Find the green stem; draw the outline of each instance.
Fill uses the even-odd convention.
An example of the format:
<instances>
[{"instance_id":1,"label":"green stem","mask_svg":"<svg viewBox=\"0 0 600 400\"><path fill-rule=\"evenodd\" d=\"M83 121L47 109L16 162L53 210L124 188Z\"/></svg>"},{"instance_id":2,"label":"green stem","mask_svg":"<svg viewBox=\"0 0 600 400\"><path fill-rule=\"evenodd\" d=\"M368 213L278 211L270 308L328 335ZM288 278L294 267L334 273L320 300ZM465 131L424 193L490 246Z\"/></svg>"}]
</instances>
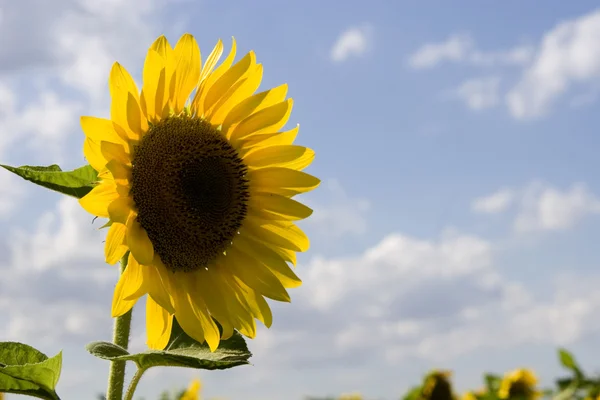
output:
<instances>
[{"instance_id":1,"label":"green stem","mask_svg":"<svg viewBox=\"0 0 600 400\"><path fill-rule=\"evenodd\" d=\"M122 400L125 376L126 361L111 361L109 373L107 396L107 400ZM114 319L113 343L127 350L129 339L132 314L131 310L121 316ZM127 266L128 254L127 252L121 260L120 272L122 275Z\"/></svg>"},{"instance_id":2,"label":"green stem","mask_svg":"<svg viewBox=\"0 0 600 400\"><path fill-rule=\"evenodd\" d=\"M125 398L124 400L132 400L135 391L138 383L143 374L146 370L146 368L139 368L139 366L136 372L131 381L126 393Z\"/></svg>"}]
</instances>

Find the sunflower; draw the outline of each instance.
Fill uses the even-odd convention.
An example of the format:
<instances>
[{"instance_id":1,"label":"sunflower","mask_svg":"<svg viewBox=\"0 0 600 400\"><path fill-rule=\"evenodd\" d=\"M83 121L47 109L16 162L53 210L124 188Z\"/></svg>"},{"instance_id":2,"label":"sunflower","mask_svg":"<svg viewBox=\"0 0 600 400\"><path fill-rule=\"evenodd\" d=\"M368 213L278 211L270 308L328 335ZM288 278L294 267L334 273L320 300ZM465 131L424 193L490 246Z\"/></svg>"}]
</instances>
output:
<instances>
[{"instance_id":1,"label":"sunflower","mask_svg":"<svg viewBox=\"0 0 600 400\"><path fill-rule=\"evenodd\" d=\"M498 394L501 399L525 399L532 400L541 396L541 392L537 391L535 387L537 383L537 378L531 369L517 369L506 374L502 380Z\"/></svg>"},{"instance_id":2,"label":"sunflower","mask_svg":"<svg viewBox=\"0 0 600 400\"><path fill-rule=\"evenodd\" d=\"M434 370L426 376L422 389L420 398L426 400L453 400L455 397L453 393L452 386L450 379L452 375L452 371L442 370Z\"/></svg>"},{"instance_id":3,"label":"sunflower","mask_svg":"<svg viewBox=\"0 0 600 400\"><path fill-rule=\"evenodd\" d=\"M223 52L223 45L220 39L202 66L199 46L192 35L184 34L173 49L164 36L159 37L148 50L142 73L143 84L140 92L129 73L118 62L113 65L109 78L111 100L110 119L82 116L81 123L85 135L84 156L98 173L99 182L79 203L94 216L108 218L105 254L107 263L114 264L128 253L127 267L116 285L112 306L113 318L129 311L139 298L147 294L146 307L147 343L150 348L163 349L169 340L174 317L186 333L199 342L206 342L212 351L236 330L250 338L256 334L256 318L269 328L273 316L264 297L289 303L287 288L299 287L301 281L289 266L296 266L296 253L309 249L309 238L293 223L311 215L311 209L293 199L295 195L313 190L321 181L301 171L313 161L314 150L292 144L299 129L280 131L288 120L293 103L291 98L286 99L287 85L256 93L264 70L252 51L235 63L236 41L223 62L216 66Z\"/></svg>"},{"instance_id":4,"label":"sunflower","mask_svg":"<svg viewBox=\"0 0 600 400\"><path fill-rule=\"evenodd\" d=\"M201 384L200 380L196 379L194 379L190 384L186 391L180 396L178 400L199 400L199 393L201 388Z\"/></svg>"}]
</instances>

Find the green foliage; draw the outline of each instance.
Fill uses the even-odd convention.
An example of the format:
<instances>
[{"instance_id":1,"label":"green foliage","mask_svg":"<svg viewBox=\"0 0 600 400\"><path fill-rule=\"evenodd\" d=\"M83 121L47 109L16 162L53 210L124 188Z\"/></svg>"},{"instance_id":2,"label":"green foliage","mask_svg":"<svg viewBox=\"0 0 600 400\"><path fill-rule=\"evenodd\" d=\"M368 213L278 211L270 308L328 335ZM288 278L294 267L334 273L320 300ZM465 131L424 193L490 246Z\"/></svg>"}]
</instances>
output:
<instances>
[{"instance_id":1,"label":"green foliage","mask_svg":"<svg viewBox=\"0 0 600 400\"><path fill-rule=\"evenodd\" d=\"M58 165L51 165L46 167L40 166L26 166L14 167L0 164L0 166L31 182L57 192L78 198L85 196L92 188L97 179L97 172L89 165L83 166L71 171L62 171Z\"/></svg>"},{"instance_id":2,"label":"green foliage","mask_svg":"<svg viewBox=\"0 0 600 400\"><path fill-rule=\"evenodd\" d=\"M56 394L55 389L59 379L62 365L62 352L51 358L28 345L15 342L0 342L0 392L28 395L34 397L51 400L59 400L59 396Z\"/></svg>"},{"instance_id":3,"label":"green foliage","mask_svg":"<svg viewBox=\"0 0 600 400\"><path fill-rule=\"evenodd\" d=\"M164 351L150 350L136 354L131 354L126 350L109 342L92 342L85 347L94 356L107 360L134 361L141 370L159 366L186 367L190 368L214 370L231 368L240 365L249 364L250 353L242 336L236 331L231 338L221 342L218 349L212 353L206 343L199 343L187 335L181 328L174 318L170 341Z\"/></svg>"}]
</instances>

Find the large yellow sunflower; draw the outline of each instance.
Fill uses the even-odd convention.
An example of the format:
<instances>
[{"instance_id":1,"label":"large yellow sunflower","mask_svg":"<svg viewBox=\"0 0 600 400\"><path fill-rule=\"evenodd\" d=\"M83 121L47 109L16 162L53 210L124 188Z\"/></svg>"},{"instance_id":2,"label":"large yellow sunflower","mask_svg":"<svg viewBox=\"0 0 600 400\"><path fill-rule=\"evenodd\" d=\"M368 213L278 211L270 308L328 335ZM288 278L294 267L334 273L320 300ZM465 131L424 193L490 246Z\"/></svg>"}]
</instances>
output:
<instances>
[{"instance_id":1,"label":"large yellow sunflower","mask_svg":"<svg viewBox=\"0 0 600 400\"><path fill-rule=\"evenodd\" d=\"M81 117L81 125L85 134L84 153L91 166L99 172L99 183L79 202L85 210L96 216L109 218L105 249L106 262L114 264L129 251L128 266L118 281L113 298L112 314L115 318L129 311L140 297L148 293L146 310L147 344L153 349L163 349L168 343L174 316L186 333L201 343L206 341L214 352L221 340L230 337L235 329L249 337L255 337L257 319L269 327L273 316L264 297L280 301L291 301L286 289L302 284L289 265L296 263L296 253L309 249L309 239L293 222L309 216L313 211L291 197L318 187L320 180L301 171L315 158L313 150L292 144L299 128L279 132L288 120L292 107L292 98L286 99L287 84L255 94L261 81L263 70L252 51L234 64L236 49L235 38L227 58L216 68L224 47L220 40L202 66L199 48L193 36L184 34L173 49L164 36L159 37L148 50L142 74L143 84L140 92L129 73L117 62L110 71L111 119ZM223 327L221 335L214 319Z\"/></svg>"}]
</instances>

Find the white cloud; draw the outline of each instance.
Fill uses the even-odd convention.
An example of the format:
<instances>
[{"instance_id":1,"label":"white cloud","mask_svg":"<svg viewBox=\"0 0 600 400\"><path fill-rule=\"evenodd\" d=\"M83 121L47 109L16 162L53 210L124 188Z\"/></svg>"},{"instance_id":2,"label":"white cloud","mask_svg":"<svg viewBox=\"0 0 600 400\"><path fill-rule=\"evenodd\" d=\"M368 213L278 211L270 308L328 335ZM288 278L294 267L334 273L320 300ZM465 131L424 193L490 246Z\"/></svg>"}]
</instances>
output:
<instances>
[{"instance_id":1,"label":"white cloud","mask_svg":"<svg viewBox=\"0 0 600 400\"><path fill-rule=\"evenodd\" d=\"M545 35L536 53L535 60L524 71L520 80L507 95L507 104L512 115L516 118L522 119L539 117L547 113L554 101L576 83L592 82L600 76L600 11L595 11L579 18L560 23Z\"/></svg>"},{"instance_id":2,"label":"white cloud","mask_svg":"<svg viewBox=\"0 0 600 400\"><path fill-rule=\"evenodd\" d=\"M77 123L77 115L81 108L78 103L62 99L54 91L42 91L36 98L21 109L17 107L18 100L15 88L12 88L5 84L0 83L0 105L2 109L0 113L0 129L3 133L0 137L0 156L6 157L4 154L8 148L18 142L21 145L25 144L38 150L42 153L50 151L59 154L64 141L73 130Z\"/></svg>"},{"instance_id":3,"label":"white cloud","mask_svg":"<svg viewBox=\"0 0 600 400\"><path fill-rule=\"evenodd\" d=\"M386 309L394 299L402 295L404 290L430 279L452 279L486 270L490 262L490 244L478 238L464 235L445 235L438 243L416 239L402 235L389 235L376 246L368 250L361 257L332 260L317 258L307 267L303 277L306 287L303 293L314 307L321 310L330 309L336 305L361 295L373 295L373 307ZM393 286L393 291L389 291L393 281L399 284ZM374 313L372 308L366 313Z\"/></svg>"},{"instance_id":4,"label":"white cloud","mask_svg":"<svg viewBox=\"0 0 600 400\"><path fill-rule=\"evenodd\" d=\"M456 90L455 95L461 100L472 110L480 110L492 107L498 104L499 98L499 93L500 78L496 76L492 76L490 77L478 78L469 80L462 83Z\"/></svg>"},{"instance_id":5,"label":"white cloud","mask_svg":"<svg viewBox=\"0 0 600 400\"><path fill-rule=\"evenodd\" d=\"M353 56L358 57L362 56L368 49L370 45L370 34L371 30L369 26L365 26L361 27L356 27L348 29L340 35L330 51L330 57L333 62L342 62Z\"/></svg>"},{"instance_id":6,"label":"white cloud","mask_svg":"<svg viewBox=\"0 0 600 400\"><path fill-rule=\"evenodd\" d=\"M472 212L493 214L502 212L512 205L516 206L516 216L513 222L513 227L516 232L555 231L568 229L574 226L588 215L600 214L600 198L596 197L584 183L576 183L567 189L561 189L540 182L534 181L519 189L503 188L492 194L475 199L471 205Z\"/></svg>"},{"instance_id":7,"label":"white cloud","mask_svg":"<svg viewBox=\"0 0 600 400\"><path fill-rule=\"evenodd\" d=\"M515 194L513 190L506 188L487 196L478 198L473 201L471 207L474 212L481 213L495 214L504 211L512 204L515 199Z\"/></svg>"},{"instance_id":8,"label":"white cloud","mask_svg":"<svg viewBox=\"0 0 600 400\"><path fill-rule=\"evenodd\" d=\"M473 47L473 42L469 35L458 34L449 37L446 41L439 43L429 43L424 45L409 57L409 65L416 69L427 68L431 68L444 61L459 61L464 59L468 53Z\"/></svg>"},{"instance_id":9,"label":"white cloud","mask_svg":"<svg viewBox=\"0 0 600 400\"><path fill-rule=\"evenodd\" d=\"M107 231L97 229L101 225L98 220L92 225L93 217L82 209L75 198L67 197L62 197L57 204L57 209L43 213L39 218L34 232L16 230L10 240L14 265L18 265L20 271L40 271L66 264L66 260L86 259L96 260L99 265L104 264L102 260L103 252L103 241ZM69 266L64 266L63 271L68 270Z\"/></svg>"},{"instance_id":10,"label":"white cloud","mask_svg":"<svg viewBox=\"0 0 600 400\"><path fill-rule=\"evenodd\" d=\"M118 270L103 261L103 242L106 231L98 231L99 224L91 225L92 217L83 211L75 199L64 197L56 203L56 209L44 213L31 229L13 229L7 243L8 257L0 258L0 271L4 278L0 284L0 313L8 316L0 329L0 336L14 340L37 342L46 345L55 344L66 339L81 341L96 335L109 334L111 321L109 308L113 286L118 276Z\"/></svg>"},{"instance_id":11,"label":"white cloud","mask_svg":"<svg viewBox=\"0 0 600 400\"><path fill-rule=\"evenodd\" d=\"M322 365L324 353L329 361L343 365L350 359L381 364L403 364L408 359L417 359L431 363L448 362L459 356L487 349L508 349L529 344L554 346L571 344L591 333L600 331L600 323L591 317L594 309L600 305L600 295L593 290L581 290L580 275L571 280L556 277L555 287L546 289L553 296L538 298L525 283L507 279L502 273L502 265L497 265L493 244L477 236L456 233L444 234L436 241L416 238L393 232L371 248L353 257L331 258L318 257L302 267L304 284L299 291L300 298L293 293L295 306L285 323L272 328L274 337L285 333L293 341L279 344L269 339L269 349L282 364L277 368L294 368L294 361L305 365L312 358L315 364ZM600 282L600 276L591 276L586 284L592 288ZM300 345L302 352L295 351L292 343ZM304 343L312 343L309 351Z\"/></svg>"},{"instance_id":12,"label":"white cloud","mask_svg":"<svg viewBox=\"0 0 600 400\"><path fill-rule=\"evenodd\" d=\"M515 230L519 232L564 230L571 227L588 214L600 214L600 199L594 196L584 184L575 184L568 190L562 191L558 189L534 183L525 190L522 198L520 210L514 223Z\"/></svg>"},{"instance_id":13,"label":"white cloud","mask_svg":"<svg viewBox=\"0 0 600 400\"><path fill-rule=\"evenodd\" d=\"M70 8L64 13L53 34L56 43L55 58L59 59L61 64L60 79L65 83L88 94L94 102L106 99L108 74L111 66L117 60L128 69L135 78L141 73L141 59L155 37L150 23L157 10L163 6L166 0L146 0L134 3L121 0L114 0L100 3L87 0L79 0L81 11ZM140 48L139 43L147 43ZM136 65L137 69L132 68Z\"/></svg>"},{"instance_id":14,"label":"white cloud","mask_svg":"<svg viewBox=\"0 0 600 400\"><path fill-rule=\"evenodd\" d=\"M520 45L508 50L490 51L481 51L476 48L475 42L470 35L462 34L452 34L444 42L430 43L425 44L409 56L408 62L409 66L415 69L423 69L432 68L444 62L463 63L476 66L487 67L502 65L508 66L525 64L530 60L532 53L532 49L528 46Z\"/></svg>"}]
</instances>

